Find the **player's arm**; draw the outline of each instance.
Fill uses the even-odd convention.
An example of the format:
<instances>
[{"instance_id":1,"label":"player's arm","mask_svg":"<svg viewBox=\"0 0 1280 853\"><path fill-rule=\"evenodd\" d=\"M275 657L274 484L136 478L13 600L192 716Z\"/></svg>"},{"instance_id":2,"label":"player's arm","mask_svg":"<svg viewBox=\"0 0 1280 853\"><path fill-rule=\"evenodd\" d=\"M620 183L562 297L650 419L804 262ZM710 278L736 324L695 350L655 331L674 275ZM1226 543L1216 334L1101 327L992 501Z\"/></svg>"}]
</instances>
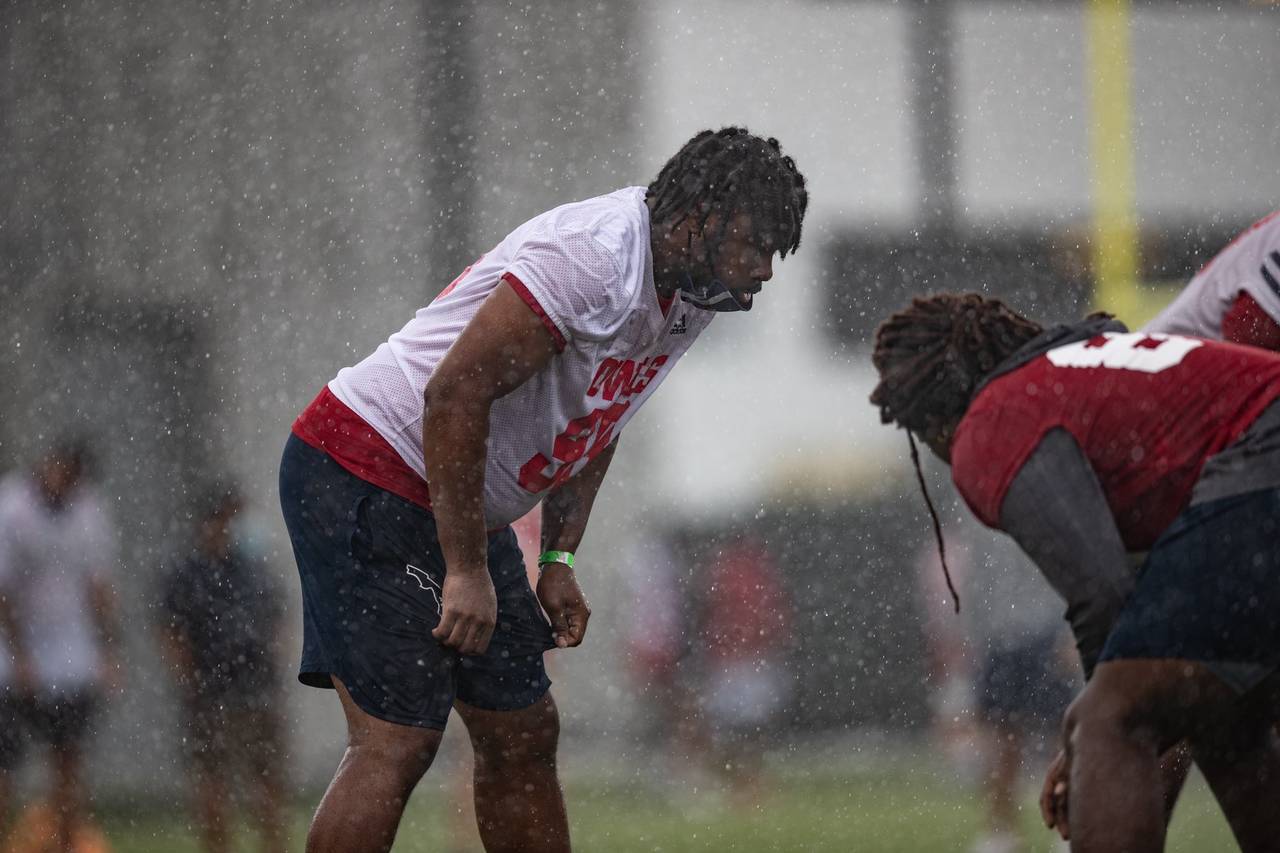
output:
<instances>
[{"instance_id":1,"label":"player's arm","mask_svg":"<svg viewBox=\"0 0 1280 853\"><path fill-rule=\"evenodd\" d=\"M23 637L13 602L12 591L15 581L15 572L19 556L19 550L13 540L16 523L8 518L0 518L0 645L9 649L13 662L15 687L22 693L28 695L34 691L34 667Z\"/></svg>"},{"instance_id":2,"label":"player's arm","mask_svg":"<svg viewBox=\"0 0 1280 853\"><path fill-rule=\"evenodd\" d=\"M603 482L617 445L617 438L578 472L558 487L550 491L543 504L541 546L543 551L576 551L581 543L595 498ZM554 639L559 648L581 645L590 615L590 610L572 569L562 563L550 562L541 567L538 583L537 595L552 624Z\"/></svg>"},{"instance_id":3,"label":"player's arm","mask_svg":"<svg viewBox=\"0 0 1280 853\"><path fill-rule=\"evenodd\" d=\"M1110 630L1135 582L1124 546L1097 476L1071 434L1057 428L1046 435L1012 481L1001 506L1001 527L1020 544L1068 606L1066 615L1074 634L1086 677L1090 677Z\"/></svg>"},{"instance_id":4,"label":"player's arm","mask_svg":"<svg viewBox=\"0 0 1280 853\"><path fill-rule=\"evenodd\" d=\"M493 403L541 371L556 353L555 341L540 319L506 282L500 282L476 313L440 363L426 388L423 428L424 457L433 511L446 564L441 619L432 636L463 654L481 654L487 649L496 621L496 597L487 567L487 540L483 506L483 489L490 411Z\"/></svg>"},{"instance_id":5,"label":"player's arm","mask_svg":"<svg viewBox=\"0 0 1280 853\"><path fill-rule=\"evenodd\" d=\"M0 589L0 643L9 649L13 659L16 685L21 693L28 695L34 691L34 671L32 662L25 645L11 600L4 589Z\"/></svg>"},{"instance_id":6,"label":"player's arm","mask_svg":"<svg viewBox=\"0 0 1280 853\"><path fill-rule=\"evenodd\" d=\"M1097 477L1076 441L1066 430L1054 429L1045 436L1014 478L1001 506L1001 525L1032 559L1053 587L1068 602L1067 617L1071 624L1086 677L1090 677L1106 639L1134 583L1123 543ZM1046 825L1057 830L1064 839L1069 837L1069 798L1070 756L1062 749L1051 764L1042 787L1039 806Z\"/></svg>"}]
</instances>

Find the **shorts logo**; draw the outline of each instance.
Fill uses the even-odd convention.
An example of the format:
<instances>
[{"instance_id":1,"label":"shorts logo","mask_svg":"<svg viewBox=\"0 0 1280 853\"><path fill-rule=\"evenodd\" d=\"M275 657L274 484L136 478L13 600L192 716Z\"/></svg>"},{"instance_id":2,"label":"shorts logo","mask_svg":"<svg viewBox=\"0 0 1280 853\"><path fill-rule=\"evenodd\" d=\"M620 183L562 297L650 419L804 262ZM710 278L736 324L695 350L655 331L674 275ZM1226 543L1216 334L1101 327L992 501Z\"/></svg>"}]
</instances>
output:
<instances>
[{"instance_id":1,"label":"shorts logo","mask_svg":"<svg viewBox=\"0 0 1280 853\"><path fill-rule=\"evenodd\" d=\"M416 580L420 588L428 592L434 600L438 615L442 612L441 593L441 587L427 572L410 564L406 564L406 573Z\"/></svg>"}]
</instances>

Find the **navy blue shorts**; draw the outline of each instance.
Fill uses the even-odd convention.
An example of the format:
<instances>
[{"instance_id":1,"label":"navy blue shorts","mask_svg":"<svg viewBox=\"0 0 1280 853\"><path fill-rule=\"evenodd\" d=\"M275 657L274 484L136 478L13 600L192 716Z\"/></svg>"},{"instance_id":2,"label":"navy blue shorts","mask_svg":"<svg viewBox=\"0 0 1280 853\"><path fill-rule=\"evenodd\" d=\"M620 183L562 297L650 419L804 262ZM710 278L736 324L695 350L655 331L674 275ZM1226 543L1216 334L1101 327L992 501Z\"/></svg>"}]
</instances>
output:
<instances>
[{"instance_id":1,"label":"navy blue shorts","mask_svg":"<svg viewBox=\"0 0 1280 853\"><path fill-rule=\"evenodd\" d=\"M1166 529L1149 553L1136 586L1122 610L1104 646L1100 660L1171 658L1202 662L1240 692L1250 689L1280 665L1280 528L1280 489L1267 489L1207 502L1187 509Z\"/></svg>"},{"instance_id":2,"label":"navy blue shorts","mask_svg":"<svg viewBox=\"0 0 1280 853\"><path fill-rule=\"evenodd\" d=\"M330 674L340 679L360 708L378 718L395 723L443 730L455 699L489 711L527 708L543 696L550 686L541 655L554 645L549 625L527 580L522 554L510 527L489 536L488 563L498 601L497 626L485 655L462 657L430 636L440 618L440 592L446 572L433 517L428 511L347 472L329 456L291 435L285 447L280 470L280 498L303 587L304 636L299 681L314 687L332 687Z\"/></svg>"}]
</instances>

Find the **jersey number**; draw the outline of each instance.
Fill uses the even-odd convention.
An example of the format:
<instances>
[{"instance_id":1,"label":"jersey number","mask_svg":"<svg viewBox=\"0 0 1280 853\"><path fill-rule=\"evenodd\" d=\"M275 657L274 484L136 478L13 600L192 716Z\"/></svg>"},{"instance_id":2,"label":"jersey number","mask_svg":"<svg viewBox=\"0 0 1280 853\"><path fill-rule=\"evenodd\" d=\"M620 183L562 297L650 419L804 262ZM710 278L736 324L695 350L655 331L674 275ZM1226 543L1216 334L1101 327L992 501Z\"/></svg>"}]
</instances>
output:
<instances>
[{"instance_id":1,"label":"jersey number","mask_svg":"<svg viewBox=\"0 0 1280 853\"><path fill-rule=\"evenodd\" d=\"M1153 333L1104 333L1093 338L1053 349L1047 353L1048 360L1057 367L1090 368L1102 367L1137 371L1147 373L1159 373L1180 363L1189 352L1201 346L1203 341L1191 338Z\"/></svg>"},{"instance_id":2,"label":"jersey number","mask_svg":"<svg viewBox=\"0 0 1280 853\"><path fill-rule=\"evenodd\" d=\"M631 405L630 400L592 411L587 415L569 422L565 430L554 440L553 459L547 459L544 454L538 453L521 467L518 477L518 484L530 493L538 493L561 485L572 475L574 463L586 456L588 460L593 459L613 441L615 425Z\"/></svg>"}]
</instances>

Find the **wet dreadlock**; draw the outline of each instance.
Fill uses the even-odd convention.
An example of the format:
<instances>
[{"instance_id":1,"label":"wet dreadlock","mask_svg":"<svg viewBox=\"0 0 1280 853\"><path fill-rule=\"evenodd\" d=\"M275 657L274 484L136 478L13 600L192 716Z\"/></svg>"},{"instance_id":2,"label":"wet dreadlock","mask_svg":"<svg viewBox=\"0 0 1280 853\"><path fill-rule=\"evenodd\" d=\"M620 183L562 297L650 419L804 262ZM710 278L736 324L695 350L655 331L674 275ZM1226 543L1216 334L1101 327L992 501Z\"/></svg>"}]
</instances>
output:
<instances>
[{"instance_id":1,"label":"wet dreadlock","mask_svg":"<svg viewBox=\"0 0 1280 853\"><path fill-rule=\"evenodd\" d=\"M772 236L781 257L795 252L800 242L802 224L808 201L805 181L791 157L782 154L778 139L757 137L742 127L726 127L717 131L705 130L694 136L670 159L647 189L646 199L653 201L652 220L658 223L677 222L689 215L700 214L703 226L714 212L719 214L721 234L733 215L743 212L750 216L756 237Z\"/></svg>"},{"instance_id":2,"label":"wet dreadlock","mask_svg":"<svg viewBox=\"0 0 1280 853\"><path fill-rule=\"evenodd\" d=\"M883 423L897 423L907 429L913 463L933 524L943 570L958 613L960 602L947 568L940 521L925 485L913 432L923 433L932 425L957 422L963 415L980 383L998 364L1042 331L1042 327L1012 311L1002 302L975 294L942 294L914 299L909 307L893 315L878 327L872 359L881 380L870 396L871 403L879 407Z\"/></svg>"}]
</instances>

